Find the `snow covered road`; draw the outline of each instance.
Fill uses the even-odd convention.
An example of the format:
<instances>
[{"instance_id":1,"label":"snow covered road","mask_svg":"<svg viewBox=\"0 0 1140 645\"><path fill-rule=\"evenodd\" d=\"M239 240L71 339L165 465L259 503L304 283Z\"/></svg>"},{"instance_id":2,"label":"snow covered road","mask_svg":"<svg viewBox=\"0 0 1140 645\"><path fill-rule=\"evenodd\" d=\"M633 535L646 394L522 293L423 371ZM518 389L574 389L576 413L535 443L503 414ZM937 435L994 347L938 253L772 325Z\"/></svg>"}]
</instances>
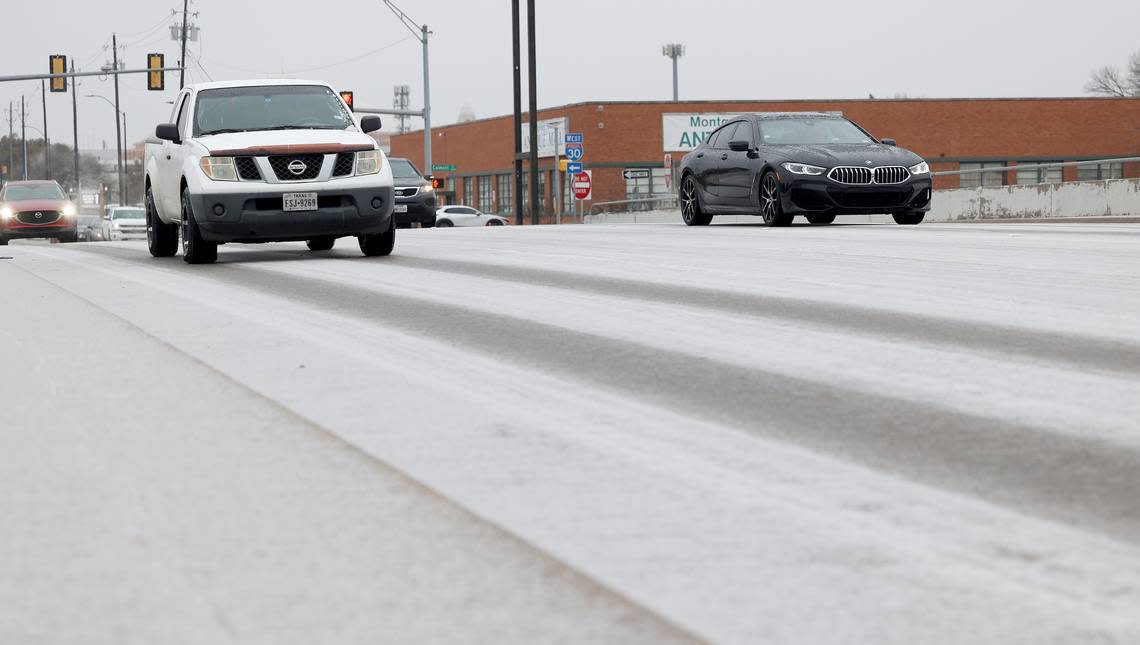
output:
<instances>
[{"instance_id":1,"label":"snow covered road","mask_svg":"<svg viewBox=\"0 0 1140 645\"><path fill-rule=\"evenodd\" d=\"M0 396L0 514L0 642L376 642L383 632L400 641L838 643L1135 643L1140 637L1140 225L981 225L762 227L599 226L401 231L393 258L364 260L346 239L330 253L310 253L300 244L222 248L219 265L199 267L150 258L141 244L14 245L1 249Z\"/></svg>"}]
</instances>

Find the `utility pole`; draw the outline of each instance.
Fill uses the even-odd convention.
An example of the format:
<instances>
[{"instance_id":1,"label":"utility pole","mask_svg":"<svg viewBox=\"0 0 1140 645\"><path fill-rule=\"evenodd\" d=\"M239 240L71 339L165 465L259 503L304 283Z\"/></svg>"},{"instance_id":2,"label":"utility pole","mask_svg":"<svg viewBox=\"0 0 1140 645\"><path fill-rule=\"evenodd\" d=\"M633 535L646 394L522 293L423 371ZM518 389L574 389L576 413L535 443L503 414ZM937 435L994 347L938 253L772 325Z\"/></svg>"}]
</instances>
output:
<instances>
[{"instance_id":1,"label":"utility pole","mask_svg":"<svg viewBox=\"0 0 1140 645\"><path fill-rule=\"evenodd\" d=\"M663 46L662 51L664 56L672 59L673 69L673 101L678 103L679 99L678 68L678 59L684 56L685 52L685 47L681 44L674 43Z\"/></svg>"},{"instance_id":2,"label":"utility pole","mask_svg":"<svg viewBox=\"0 0 1140 645\"><path fill-rule=\"evenodd\" d=\"M529 83L530 155L530 188L529 192L531 208L531 224L539 224L540 185L538 179L539 174L538 169L539 150L537 112L536 59L535 0L528 0L528 38L529 56L528 61Z\"/></svg>"},{"instance_id":3,"label":"utility pole","mask_svg":"<svg viewBox=\"0 0 1140 645\"><path fill-rule=\"evenodd\" d=\"M28 158L26 132L26 113L25 98L23 94L21 97L21 126L22 152L23 180L28 180Z\"/></svg>"},{"instance_id":4,"label":"utility pole","mask_svg":"<svg viewBox=\"0 0 1140 645\"><path fill-rule=\"evenodd\" d=\"M125 194L125 181L124 177L122 137L123 135L120 125L119 116L120 113L119 76L116 72L114 76L116 133L117 145L117 166L119 186L119 205L126 205ZM117 46L117 35L113 33L113 58L112 63L114 71L119 71L118 53ZM184 64L179 65L184 68Z\"/></svg>"},{"instance_id":5,"label":"utility pole","mask_svg":"<svg viewBox=\"0 0 1140 645\"><path fill-rule=\"evenodd\" d=\"M188 4L189 0L184 0L183 19L181 29L181 55L179 65L182 69L180 72L180 82L179 89L184 89L184 80L186 64L185 63L188 26Z\"/></svg>"},{"instance_id":6,"label":"utility pole","mask_svg":"<svg viewBox=\"0 0 1140 645\"><path fill-rule=\"evenodd\" d=\"M43 129L45 152L45 172L47 181L52 179L50 147L50 142L48 134L48 125L46 105L46 81L41 79L42 106L43 112L43 121L44 125Z\"/></svg>"},{"instance_id":7,"label":"utility pole","mask_svg":"<svg viewBox=\"0 0 1140 645\"><path fill-rule=\"evenodd\" d=\"M8 110L9 122L8 153L9 151L8 170L6 178L10 178L15 171L14 166L14 107L13 102L10 101Z\"/></svg>"},{"instance_id":8,"label":"utility pole","mask_svg":"<svg viewBox=\"0 0 1140 645\"><path fill-rule=\"evenodd\" d=\"M424 171L427 175L432 173L432 138L430 88L429 59L429 39L432 32L426 24L418 25L405 13L394 4L393 0L383 0L384 3L422 44L423 53L424 106L422 114L424 121Z\"/></svg>"},{"instance_id":9,"label":"utility pole","mask_svg":"<svg viewBox=\"0 0 1140 645\"><path fill-rule=\"evenodd\" d=\"M122 138L123 156L128 165L130 160L126 158L129 150L128 146L127 131L127 116L125 112L122 115ZM129 182L124 181L123 186L123 196L122 205L129 205ZM124 174L124 179L126 178L126 174Z\"/></svg>"},{"instance_id":10,"label":"utility pole","mask_svg":"<svg viewBox=\"0 0 1140 645\"><path fill-rule=\"evenodd\" d=\"M520 0L512 0L513 66L514 98L514 129L515 145L514 168L514 204L516 225L524 224L524 215L522 189L523 183L522 136L521 104L522 106L521 88Z\"/></svg>"},{"instance_id":11,"label":"utility pole","mask_svg":"<svg viewBox=\"0 0 1140 645\"><path fill-rule=\"evenodd\" d=\"M77 104L77 87L78 83L77 79L72 79L71 85L73 101L73 143L74 165L75 198L82 204L82 199L80 173L80 157L78 135ZM71 64L71 72L75 73L74 59Z\"/></svg>"}]
</instances>

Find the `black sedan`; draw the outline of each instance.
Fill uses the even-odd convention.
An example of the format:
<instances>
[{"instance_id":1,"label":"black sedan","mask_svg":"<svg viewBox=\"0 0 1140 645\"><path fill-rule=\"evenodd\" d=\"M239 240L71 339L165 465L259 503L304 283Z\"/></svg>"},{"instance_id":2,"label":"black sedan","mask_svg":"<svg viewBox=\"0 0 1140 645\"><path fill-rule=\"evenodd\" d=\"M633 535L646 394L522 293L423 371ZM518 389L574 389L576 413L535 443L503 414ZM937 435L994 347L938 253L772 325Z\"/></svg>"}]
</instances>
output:
<instances>
[{"instance_id":1,"label":"black sedan","mask_svg":"<svg viewBox=\"0 0 1140 645\"><path fill-rule=\"evenodd\" d=\"M897 147L892 139L878 140L843 116L820 113L769 113L736 117L706 137L705 141L681 161L680 201L685 224L692 226L707 226L715 215L760 215L768 226L789 226L796 215L803 215L811 224L831 224L838 215L869 214L890 214L898 224L919 225L930 208L932 183L929 166L919 155Z\"/></svg>"}]
</instances>

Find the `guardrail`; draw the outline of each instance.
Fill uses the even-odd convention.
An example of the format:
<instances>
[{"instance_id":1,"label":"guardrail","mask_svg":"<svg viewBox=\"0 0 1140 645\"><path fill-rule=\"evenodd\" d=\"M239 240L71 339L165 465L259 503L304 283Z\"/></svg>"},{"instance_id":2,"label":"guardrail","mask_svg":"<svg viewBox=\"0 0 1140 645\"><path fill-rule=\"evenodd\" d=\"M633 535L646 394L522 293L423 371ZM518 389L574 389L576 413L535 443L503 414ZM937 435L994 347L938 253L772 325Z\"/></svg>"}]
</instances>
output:
<instances>
[{"instance_id":1,"label":"guardrail","mask_svg":"<svg viewBox=\"0 0 1140 645\"><path fill-rule=\"evenodd\" d=\"M1002 173L1020 170L1029 170L1047 168L1066 167L1095 165L1111 163L1133 163L1140 162L1140 157L1125 157L1121 158L1115 158L1069 162L1051 162L1035 164L1022 164L1013 166L991 167L962 170L932 172L931 176L950 176L972 174L995 173ZM931 163L939 163L935 161L927 160Z\"/></svg>"},{"instance_id":2,"label":"guardrail","mask_svg":"<svg viewBox=\"0 0 1140 645\"><path fill-rule=\"evenodd\" d=\"M671 204L676 205L679 198L675 195L661 195L656 197L598 202L591 205L588 213L592 215L596 213L595 209L603 209L610 206L624 205L661 204Z\"/></svg>"}]
</instances>

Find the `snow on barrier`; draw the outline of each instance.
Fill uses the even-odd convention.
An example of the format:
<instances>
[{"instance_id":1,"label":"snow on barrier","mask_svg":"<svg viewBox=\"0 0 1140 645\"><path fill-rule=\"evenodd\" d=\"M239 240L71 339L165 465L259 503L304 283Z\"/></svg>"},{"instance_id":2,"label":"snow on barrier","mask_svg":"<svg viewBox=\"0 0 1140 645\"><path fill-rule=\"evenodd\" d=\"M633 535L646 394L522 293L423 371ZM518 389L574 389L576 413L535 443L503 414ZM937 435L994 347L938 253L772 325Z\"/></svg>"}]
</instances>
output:
<instances>
[{"instance_id":1,"label":"snow on barrier","mask_svg":"<svg viewBox=\"0 0 1140 645\"><path fill-rule=\"evenodd\" d=\"M935 191L931 212L927 215L926 222L1017 219L1140 216L1140 179L1113 180L946 190ZM679 223L683 220L678 209L639 212L607 213L586 216L583 221L588 224ZM891 218L882 216L843 216L843 222L890 222ZM758 218L745 216L716 217L715 223L757 223Z\"/></svg>"}]
</instances>

